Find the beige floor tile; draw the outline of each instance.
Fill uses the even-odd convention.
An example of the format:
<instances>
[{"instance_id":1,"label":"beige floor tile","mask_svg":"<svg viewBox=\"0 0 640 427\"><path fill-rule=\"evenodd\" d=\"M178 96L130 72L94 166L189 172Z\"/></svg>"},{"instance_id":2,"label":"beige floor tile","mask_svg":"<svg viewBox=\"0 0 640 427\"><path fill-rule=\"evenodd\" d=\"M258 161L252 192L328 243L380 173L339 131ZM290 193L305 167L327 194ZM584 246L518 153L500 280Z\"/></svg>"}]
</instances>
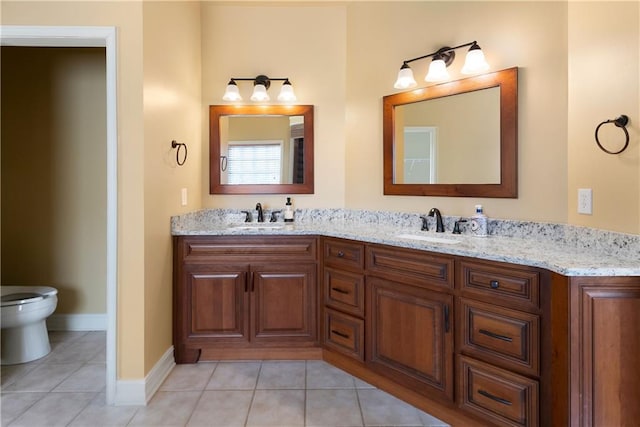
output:
<instances>
[{"instance_id":1,"label":"beige floor tile","mask_svg":"<svg viewBox=\"0 0 640 427\"><path fill-rule=\"evenodd\" d=\"M418 426L422 425L417 409L398 399L378 389L358 389L357 391L362 411L365 426Z\"/></svg>"},{"instance_id":2,"label":"beige floor tile","mask_svg":"<svg viewBox=\"0 0 640 427\"><path fill-rule=\"evenodd\" d=\"M11 427L60 426L65 426L79 414L91 401L95 397L96 393L49 393L37 402L15 420L11 423Z\"/></svg>"},{"instance_id":3,"label":"beige floor tile","mask_svg":"<svg viewBox=\"0 0 640 427\"><path fill-rule=\"evenodd\" d=\"M304 361L280 361L276 362L263 362L261 368L256 389L305 389L305 383L306 369Z\"/></svg>"},{"instance_id":4,"label":"beige floor tile","mask_svg":"<svg viewBox=\"0 0 640 427\"><path fill-rule=\"evenodd\" d=\"M33 370L29 371L26 375L18 377L11 385L2 388L5 391L45 392L51 391L73 373L77 371L83 365L80 363L72 363L50 364L38 364Z\"/></svg>"},{"instance_id":5,"label":"beige floor tile","mask_svg":"<svg viewBox=\"0 0 640 427\"><path fill-rule=\"evenodd\" d=\"M215 362L200 362L202 363L176 365L159 389L162 391L202 391L208 383L213 372L216 366Z\"/></svg>"},{"instance_id":6,"label":"beige floor tile","mask_svg":"<svg viewBox=\"0 0 640 427\"><path fill-rule=\"evenodd\" d=\"M148 405L139 409L129 424L129 426L147 426L151 427L162 426L184 426L187 422L199 399L201 392L195 392L191 391L183 392L170 392L158 391Z\"/></svg>"},{"instance_id":7,"label":"beige floor tile","mask_svg":"<svg viewBox=\"0 0 640 427\"><path fill-rule=\"evenodd\" d=\"M84 341L80 338L68 343L65 343L51 352L46 358L46 363L58 363L81 362L86 362L94 358L102 349L105 345L98 345L94 342L88 341Z\"/></svg>"},{"instance_id":8,"label":"beige floor tile","mask_svg":"<svg viewBox=\"0 0 640 427\"><path fill-rule=\"evenodd\" d=\"M190 427L203 426L223 426L227 427L244 426L253 396L253 390L221 390L219 391L205 391L202 395L187 425Z\"/></svg>"},{"instance_id":9,"label":"beige floor tile","mask_svg":"<svg viewBox=\"0 0 640 427\"><path fill-rule=\"evenodd\" d=\"M207 390L252 390L255 388L260 370L261 362L218 362L209 382L206 387Z\"/></svg>"},{"instance_id":10,"label":"beige floor tile","mask_svg":"<svg viewBox=\"0 0 640 427\"><path fill-rule=\"evenodd\" d=\"M345 388L349 388L353 389L355 386L353 377L345 372L323 361L307 361L306 370L307 368L306 389L324 389Z\"/></svg>"},{"instance_id":11,"label":"beige floor tile","mask_svg":"<svg viewBox=\"0 0 640 427\"><path fill-rule=\"evenodd\" d=\"M100 393L93 399L89 405L79 413L69 425L71 427L95 427L99 426L104 427L108 426L113 427L127 426L135 414L139 407L133 406L110 406L106 405L106 397L104 393Z\"/></svg>"},{"instance_id":12,"label":"beige floor tile","mask_svg":"<svg viewBox=\"0 0 640 427\"><path fill-rule=\"evenodd\" d=\"M373 389L376 387L358 378L354 378L355 382L355 387L359 389Z\"/></svg>"},{"instance_id":13,"label":"beige floor tile","mask_svg":"<svg viewBox=\"0 0 640 427\"><path fill-rule=\"evenodd\" d=\"M363 426L363 421L355 389L325 389L321 390L307 390L306 399L306 421L305 425L309 427L330 426Z\"/></svg>"},{"instance_id":14,"label":"beige floor tile","mask_svg":"<svg viewBox=\"0 0 640 427\"><path fill-rule=\"evenodd\" d=\"M96 364L88 364L83 366L64 380L56 387L51 391L58 392L100 392L104 390L106 383L106 365Z\"/></svg>"},{"instance_id":15,"label":"beige floor tile","mask_svg":"<svg viewBox=\"0 0 640 427\"><path fill-rule=\"evenodd\" d=\"M0 420L3 427L8 425L12 421L21 415L26 410L48 394L44 393L2 393L0 399L1 413Z\"/></svg>"},{"instance_id":16,"label":"beige floor tile","mask_svg":"<svg viewBox=\"0 0 640 427\"><path fill-rule=\"evenodd\" d=\"M422 422L423 426L430 427L449 427L449 425L441 420L423 411L419 410L418 409L419 416Z\"/></svg>"},{"instance_id":17,"label":"beige floor tile","mask_svg":"<svg viewBox=\"0 0 640 427\"><path fill-rule=\"evenodd\" d=\"M0 374L1 380L0 384L3 390L4 389L14 383L18 378L22 377L27 374L38 366L37 364L27 363L28 364L8 365L4 365L0 367Z\"/></svg>"},{"instance_id":18,"label":"beige floor tile","mask_svg":"<svg viewBox=\"0 0 640 427\"><path fill-rule=\"evenodd\" d=\"M256 390L250 410L246 425L250 427L265 426L292 427L304 425L305 402L305 390Z\"/></svg>"}]
</instances>

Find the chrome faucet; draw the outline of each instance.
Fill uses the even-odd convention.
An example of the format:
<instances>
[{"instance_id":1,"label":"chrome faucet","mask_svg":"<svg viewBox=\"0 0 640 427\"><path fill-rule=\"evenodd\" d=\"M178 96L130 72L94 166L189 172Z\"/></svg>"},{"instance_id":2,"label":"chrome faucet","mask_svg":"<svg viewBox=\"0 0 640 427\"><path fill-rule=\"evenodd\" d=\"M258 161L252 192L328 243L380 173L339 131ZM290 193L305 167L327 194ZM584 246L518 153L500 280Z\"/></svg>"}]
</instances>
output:
<instances>
[{"instance_id":1,"label":"chrome faucet","mask_svg":"<svg viewBox=\"0 0 640 427\"><path fill-rule=\"evenodd\" d=\"M257 203L256 205L256 209L258 213L258 216L257 221L260 222L264 222L264 218L262 206L260 203Z\"/></svg>"},{"instance_id":2,"label":"chrome faucet","mask_svg":"<svg viewBox=\"0 0 640 427\"><path fill-rule=\"evenodd\" d=\"M428 216L433 218L435 214L436 222L436 232L445 232L441 214L438 208L433 208L429 211Z\"/></svg>"}]
</instances>

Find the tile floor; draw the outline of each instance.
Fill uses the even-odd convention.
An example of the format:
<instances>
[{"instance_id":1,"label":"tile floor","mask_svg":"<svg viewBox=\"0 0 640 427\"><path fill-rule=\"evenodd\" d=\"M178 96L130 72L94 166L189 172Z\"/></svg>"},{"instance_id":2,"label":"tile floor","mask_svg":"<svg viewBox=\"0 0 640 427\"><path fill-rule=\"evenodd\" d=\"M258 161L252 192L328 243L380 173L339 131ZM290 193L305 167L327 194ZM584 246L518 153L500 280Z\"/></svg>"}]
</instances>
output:
<instances>
[{"instance_id":1,"label":"tile floor","mask_svg":"<svg viewBox=\"0 0 640 427\"><path fill-rule=\"evenodd\" d=\"M177 365L146 407L105 406L105 332L51 332L52 351L47 357L31 363L1 367L1 426L69 426L342 426L446 426L443 422L383 392L322 361L289 361L203 362L192 365Z\"/></svg>"}]
</instances>

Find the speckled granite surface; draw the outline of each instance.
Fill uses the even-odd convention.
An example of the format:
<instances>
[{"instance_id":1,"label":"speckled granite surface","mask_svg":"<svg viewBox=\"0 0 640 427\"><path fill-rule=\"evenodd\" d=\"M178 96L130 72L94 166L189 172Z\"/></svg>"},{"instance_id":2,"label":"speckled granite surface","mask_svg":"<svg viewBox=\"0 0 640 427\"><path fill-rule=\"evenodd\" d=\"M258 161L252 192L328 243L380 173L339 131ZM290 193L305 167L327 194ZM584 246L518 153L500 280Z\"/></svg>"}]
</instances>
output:
<instances>
[{"instance_id":1,"label":"speckled granite surface","mask_svg":"<svg viewBox=\"0 0 640 427\"><path fill-rule=\"evenodd\" d=\"M489 236L484 238L471 236L463 225L461 236L452 234L453 224L459 217L443 216L446 233L425 232L420 230L422 222L420 213L412 213L335 209L296 209L294 223L283 223L281 217L277 223L245 224L242 210L226 209L212 209L193 212L171 218L171 230L173 235L235 235L258 234L281 235L318 235L351 239L450 254L540 267L568 276L640 276L640 236L559 224L490 219L488 224ZM447 243L423 240L427 238L449 239ZM429 218L431 231L435 229L435 219ZM265 219L269 219L269 212L265 210ZM411 237L398 237L403 234Z\"/></svg>"}]
</instances>

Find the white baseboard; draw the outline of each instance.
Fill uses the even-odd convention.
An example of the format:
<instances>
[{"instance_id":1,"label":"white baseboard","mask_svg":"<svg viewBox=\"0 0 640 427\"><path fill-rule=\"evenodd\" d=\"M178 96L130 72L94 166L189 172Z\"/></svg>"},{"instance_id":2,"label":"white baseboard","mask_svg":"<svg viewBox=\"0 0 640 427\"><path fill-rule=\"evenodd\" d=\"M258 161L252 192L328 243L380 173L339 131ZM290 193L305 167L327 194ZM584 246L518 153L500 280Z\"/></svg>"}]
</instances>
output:
<instances>
[{"instance_id":1,"label":"white baseboard","mask_svg":"<svg viewBox=\"0 0 640 427\"><path fill-rule=\"evenodd\" d=\"M154 366L146 377L141 380L117 380L114 404L121 406L143 406L147 404L160 387L175 365L174 356L174 349L172 345Z\"/></svg>"},{"instance_id":2,"label":"white baseboard","mask_svg":"<svg viewBox=\"0 0 640 427\"><path fill-rule=\"evenodd\" d=\"M102 331L107 329L107 314L52 314L46 321L48 330L53 331Z\"/></svg>"}]
</instances>

